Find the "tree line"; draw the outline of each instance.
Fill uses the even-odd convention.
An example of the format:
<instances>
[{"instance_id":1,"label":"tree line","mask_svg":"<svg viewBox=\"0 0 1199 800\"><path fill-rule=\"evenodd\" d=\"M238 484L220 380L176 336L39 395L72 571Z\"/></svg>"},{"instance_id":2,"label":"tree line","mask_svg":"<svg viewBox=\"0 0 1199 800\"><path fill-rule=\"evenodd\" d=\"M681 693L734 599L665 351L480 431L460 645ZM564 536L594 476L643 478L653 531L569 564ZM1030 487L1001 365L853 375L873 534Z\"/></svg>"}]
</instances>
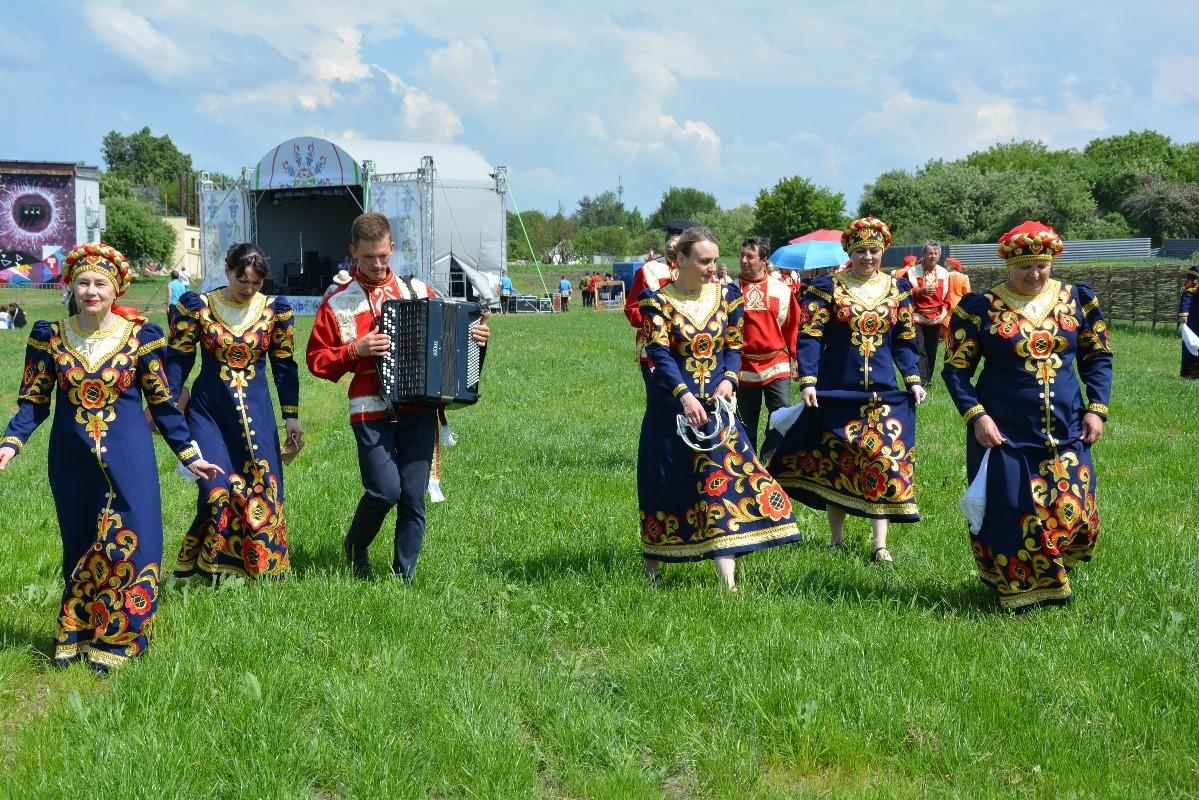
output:
<instances>
[{"instance_id":1,"label":"tree line","mask_svg":"<svg viewBox=\"0 0 1199 800\"><path fill-rule=\"evenodd\" d=\"M953 161L933 160L914 170L887 170L865 187L854 216L874 215L889 222L897 243L920 243L930 238L953 242L993 242L1005 231L1027 219L1040 219L1069 239L1149 237L1158 245L1165 238L1199 237L1199 142L1180 144L1152 130L1091 140L1083 149L1052 149L1039 140L1010 141ZM553 254L586 258L596 254L626 256L661 247L664 222L673 218L687 218L711 227L722 242L738 243L749 234L767 235L776 247L801 234L820 228L841 228L850 218L843 195L796 175L759 191L754 202L723 210L713 195L693 187L668 187L657 209L644 218L638 209L626 210L614 191L583 197L569 216L561 206L553 215L534 210L523 213L524 230L513 212L508 215L509 258L530 258L530 244L537 258L547 262Z\"/></svg>"}]
</instances>

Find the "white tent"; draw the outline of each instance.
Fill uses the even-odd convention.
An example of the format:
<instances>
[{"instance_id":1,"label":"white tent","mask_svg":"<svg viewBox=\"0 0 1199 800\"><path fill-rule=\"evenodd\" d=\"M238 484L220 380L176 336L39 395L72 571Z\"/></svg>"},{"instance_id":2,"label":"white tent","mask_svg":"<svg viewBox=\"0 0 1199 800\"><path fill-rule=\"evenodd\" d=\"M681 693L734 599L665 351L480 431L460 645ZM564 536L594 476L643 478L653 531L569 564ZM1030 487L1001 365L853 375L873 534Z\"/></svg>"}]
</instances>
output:
<instances>
[{"instance_id":1,"label":"white tent","mask_svg":"<svg viewBox=\"0 0 1199 800\"><path fill-rule=\"evenodd\" d=\"M275 288L290 295L321 294L340 261L348 255L350 221L364 210L379 210L390 219L397 253L391 262L398 274L412 274L430 283L444 296L471 297L487 304L497 300L499 274L506 262L506 224L503 168L492 168L480 154L464 146L380 140L327 140L314 137L295 137L272 148L232 186L217 186L201 183L201 242L205 288L223 283L223 255L231 244L252 239L271 257Z\"/></svg>"}]
</instances>

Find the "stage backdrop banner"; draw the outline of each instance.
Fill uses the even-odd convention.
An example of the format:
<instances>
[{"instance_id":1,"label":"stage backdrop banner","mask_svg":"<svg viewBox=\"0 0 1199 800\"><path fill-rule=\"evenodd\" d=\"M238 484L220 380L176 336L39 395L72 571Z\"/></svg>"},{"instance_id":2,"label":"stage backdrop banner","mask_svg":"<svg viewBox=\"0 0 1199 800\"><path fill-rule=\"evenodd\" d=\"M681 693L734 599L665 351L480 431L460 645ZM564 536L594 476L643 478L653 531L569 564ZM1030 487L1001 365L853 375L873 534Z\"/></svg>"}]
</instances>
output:
<instances>
[{"instance_id":1,"label":"stage backdrop banner","mask_svg":"<svg viewBox=\"0 0 1199 800\"><path fill-rule=\"evenodd\" d=\"M230 187L200 189L199 211L202 276L201 287L205 291L225 285L224 262L225 255L234 244L253 240L251 225L252 205L247 191L240 184Z\"/></svg>"},{"instance_id":2,"label":"stage backdrop banner","mask_svg":"<svg viewBox=\"0 0 1199 800\"><path fill-rule=\"evenodd\" d=\"M323 298L314 296L293 296L289 295L285 298L290 304L296 316L315 316L320 303Z\"/></svg>"},{"instance_id":3,"label":"stage backdrop banner","mask_svg":"<svg viewBox=\"0 0 1199 800\"><path fill-rule=\"evenodd\" d=\"M398 275L412 275L428 283L427 257L428 245L422 221L426 211L421 183L418 179L390 180L384 177L372 182L370 187L369 210L383 213L390 222L395 251L390 264Z\"/></svg>"}]
</instances>

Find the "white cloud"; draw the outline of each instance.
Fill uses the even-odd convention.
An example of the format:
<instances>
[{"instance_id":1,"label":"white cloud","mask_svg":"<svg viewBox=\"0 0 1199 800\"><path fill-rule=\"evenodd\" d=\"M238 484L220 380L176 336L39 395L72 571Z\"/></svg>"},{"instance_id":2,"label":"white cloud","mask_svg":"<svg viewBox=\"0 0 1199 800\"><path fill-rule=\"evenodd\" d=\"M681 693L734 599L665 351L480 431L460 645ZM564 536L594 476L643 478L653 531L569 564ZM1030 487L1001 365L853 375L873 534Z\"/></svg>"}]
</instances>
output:
<instances>
[{"instance_id":1,"label":"white cloud","mask_svg":"<svg viewBox=\"0 0 1199 800\"><path fill-rule=\"evenodd\" d=\"M94 35L94 41L107 50L107 57L114 57L132 66L149 80L164 85L201 67L203 60L194 53L185 50L160 30L146 17L130 11L117 3L92 2L82 7L83 21Z\"/></svg>"},{"instance_id":2,"label":"white cloud","mask_svg":"<svg viewBox=\"0 0 1199 800\"><path fill-rule=\"evenodd\" d=\"M1186 106L1194 110L1195 105L1199 102L1199 57L1180 55L1162 56L1156 60L1152 88L1153 98L1163 103Z\"/></svg>"},{"instance_id":3,"label":"white cloud","mask_svg":"<svg viewBox=\"0 0 1199 800\"><path fill-rule=\"evenodd\" d=\"M493 53L487 41L480 37L456 40L444 47L431 51L428 56L427 81L429 87L453 102L482 111L492 109L499 101L499 82Z\"/></svg>"}]
</instances>

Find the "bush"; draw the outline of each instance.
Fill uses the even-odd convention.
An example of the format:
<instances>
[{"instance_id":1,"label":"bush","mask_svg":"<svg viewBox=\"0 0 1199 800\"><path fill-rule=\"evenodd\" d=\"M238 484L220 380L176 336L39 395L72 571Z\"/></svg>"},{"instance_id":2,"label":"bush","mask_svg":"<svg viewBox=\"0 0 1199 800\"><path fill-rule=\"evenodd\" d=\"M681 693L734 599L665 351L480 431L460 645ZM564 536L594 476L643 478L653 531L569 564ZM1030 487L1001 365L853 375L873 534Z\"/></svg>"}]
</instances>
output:
<instances>
[{"instance_id":1,"label":"bush","mask_svg":"<svg viewBox=\"0 0 1199 800\"><path fill-rule=\"evenodd\" d=\"M172 264L176 240L175 232L170 225L157 216L150 206L137 200L126 197L114 197L105 199L107 226L103 238L106 243L118 249L131 260L155 260L163 264Z\"/></svg>"}]
</instances>

